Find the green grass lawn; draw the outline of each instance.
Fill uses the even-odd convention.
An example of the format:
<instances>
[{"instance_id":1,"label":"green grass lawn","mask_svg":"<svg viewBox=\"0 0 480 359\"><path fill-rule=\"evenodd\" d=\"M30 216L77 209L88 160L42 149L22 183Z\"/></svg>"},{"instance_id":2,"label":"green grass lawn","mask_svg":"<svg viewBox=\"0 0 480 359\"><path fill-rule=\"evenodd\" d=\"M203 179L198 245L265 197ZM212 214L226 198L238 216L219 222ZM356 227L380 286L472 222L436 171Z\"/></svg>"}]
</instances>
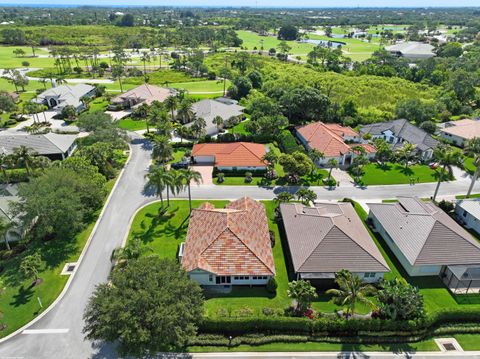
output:
<instances>
[{"instance_id":1,"label":"green grass lawn","mask_svg":"<svg viewBox=\"0 0 480 359\"><path fill-rule=\"evenodd\" d=\"M413 343L399 344L359 344L337 343L314 342L298 343L274 343L255 346L243 345L231 348L221 347L211 347L193 346L188 348L188 352L196 352L200 353L205 352L318 352L316 351L335 352L345 351L350 352L378 352L382 351L400 353L413 353L419 351L440 351L433 339ZM363 357L360 353L358 356Z\"/></svg>"},{"instance_id":2,"label":"green grass lawn","mask_svg":"<svg viewBox=\"0 0 480 359\"><path fill-rule=\"evenodd\" d=\"M68 276L61 276L60 274L66 262L76 262L94 226L100 210L98 210L92 222L72 240L60 239L44 242L38 241L31 243L27 251L16 257L2 262L4 269L0 276L6 287L4 294L0 297L0 307L3 314L1 322L7 325L6 329L0 332L0 337L6 336L33 319L50 305L59 295L68 279ZM32 288L30 287L31 279L23 279L18 269L22 258L36 251L40 253L45 265L38 275L44 282ZM107 183L109 193L114 185L114 180ZM39 304L38 298L40 298L43 308Z\"/></svg>"},{"instance_id":3,"label":"green grass lawn","mask_svg":"<svg viewBox=\"0 0 480 359\"><path fill-rule=\"evenodd\" d=\"M478 334L458 334L453 336L458 342L463 349L469 351L476 351L480 350L480 335Z\"/></svg>"},{"instance_id":4,"label":"green grass lawn","mask_svg":"<svg viewBox=\"0 0 480 359\"><path fill-rule=\"evenodd\" d=\"M370 57L372 53L380 48L379 42L375 38L370 42L359 39L353 38L343 38L337 39L333 38L329 38L326 36L313 34L309 34L310 39L330 41L337 41L347 43L341 47L346 57L351 57L353 60L360 61L364 60Z\"/></svg>"},{"instance_id":5,"label":"green grass lawn","mask_svg":"<svg viewBox=\"0 0 480 359\"><path fill-rule=\"evenodd\" d=\"M243 135L247 135L250 133L245 129L245 125L251 120L248 119L241 122L228 130L229 133L231 133Z\"/></svg>"},{"instance_id":6,"label":"green grass lawn","mask_svg":"<svg viewBox=\"0 0 480 359\"><path fill-rule=\"evenodd\" d=\"M223 81L211 80L206 80L202 81L186 82L172 83L167 86L179 89L183 89L192 94L204 93L213 92L218 96L223 95ZM227 90L230 85L230 81L227 81L226 86Z\"/></svg>"},{"instance_id":7,"label":"green grass lawn","mask_svg":"<svg viewBox=\"0 0 480 359\"><path fill-rule=\"evenodd\" d=\"M452 295L443 283L439 276L417 277L411 277L407 274L402 266L381 236L372 232L368 227L366 227L380 251L390 267L391 272L384 275L386 279L401 277L405 278L408 282L420 289L420 293L424 296L425 310L429 315L437 311L447 309L455 309L470 308L480 311L480 295ZM359 216L364 220L367 218L367 214L363 208L357 203L355 203L355 208Z\"/></svg>"},{"instance_id":8,"label":"green grass lawn","mask_svg":"<svg viewBox=\"0 0 480 359\"><path fill-rule=\"evenodd\" d=\"M260 51L263 42L264 51L268 51L270 48L274 48L278 51L277 47L280 42L282 42L275 37L271 36L260 36L253 32L241 30L237 31L238 37L243 40L242 46L248 50L252 50L256 47ZM314 46L313 44L296 42L297 41L286 41L291 48L290 54L297 55L306 55L312 50Z\"/></svg>"},{"instance_id":9,"label":"green grass lawn","mask_svg":"<svg viewBox=\"0 0 480 359\"><path fill-rule=\"evenodd\" d=\"M22 64L23 61L27 61L30 63L30 67L54 67L54 58L48 58L32 57L32 51L30 47L20 46L0 46L0 68L16 68L23 67ZM25 53L25 57L17 57L12 53L16 49L22 49ZM37 56L40 55L45 55L49 53L42 49L38 48L35 51Z\"/></svg>"},{"instance_id":10,"label":"green grass lawn","mask_svg":"<svg viewBox=\"0 0 480 359\"><path fill-rule=\"evenodd\" d=\"M135 131L142 130L146 129L146 124L144 120L140 119L140 120L129 118L125 118L118 121L117 120L118 126L122 129L131 131Z\"/></svg>"},{"instance_id":11,"label":"green grass lawn","mask_svg":"<svg viewBox=\"0 0 480 359\"><path fill-rule=\"evenodd\" d=\"M361 179L364 185L381 185L404 184L409 184L411 179L415 179L415 183L433 182L437 181L436 171L431 169L425 165L415 165L411 166L407 169L402 165L394 163L387 163L383 166L376 163L370 163L363 167L364 173Z\"/></svg>"},{"instance_id":12,"label":"green grass lawn","mask_svg":"<svg viewBox=\"0 0 480 359\"><path fill-rule=\"evenodd\" d=\"M106 111L107 108L109 104L109 102L106 98L102 97L97 97L99 98L95 98L93 101L89 103L89 110L87 111L91 112L102 111L102 112Z\"/></svg>"},{"instance_id":13,"label":"green grass lawn","mask_svg":"<svg viewBox=\"0 0 480 359\"><path fill-rule=\"evenodd\" d=\"M253 315L261 317L263 308L267 307L282 311L290 304L290 300L286 295L289 278L284 251L286 245L280 235L279 229L274 219L274 211L276 204L272 201L264 201L271 230L275 232L276 242L273 251L276 273L276 278L278 285L277 294L273 295L267 292L264 287L248 287L234 286L232 292L228 294L218 294L208 297L205 304L205 315L212 317L218 316L220 311L226 310L231 315L235 316L238 310L247 307L253 310ZM159 218L158 213L160 203L154 203L140 210L133 221L129 237L137 237L156 254L163 258L176 258L179 245L185 240L188 224L188 201L182 200L171 200L167 213ZM318 299L313 303L313 307L317 310L331 313L339 307L330 302L330 297L321 292ZM224 207L229 201L209 201L218 208ZM356 309L361 313L369 312L367 308L360 305ZM193 208L198 206L205 201L192 201Z\"/></svg>"},{"instance_id":14,"label":"green grass lawn","mask_svg":"<svg viewBox=\"0 0 480 359\"><path fill-rule=\"evenodd\" d=\"M476 170L476 168L474 164L474 158L472 157L466 157L464 161L464 164L465 170L471 174L473 174Z\"/></svg>"}]
</instances>

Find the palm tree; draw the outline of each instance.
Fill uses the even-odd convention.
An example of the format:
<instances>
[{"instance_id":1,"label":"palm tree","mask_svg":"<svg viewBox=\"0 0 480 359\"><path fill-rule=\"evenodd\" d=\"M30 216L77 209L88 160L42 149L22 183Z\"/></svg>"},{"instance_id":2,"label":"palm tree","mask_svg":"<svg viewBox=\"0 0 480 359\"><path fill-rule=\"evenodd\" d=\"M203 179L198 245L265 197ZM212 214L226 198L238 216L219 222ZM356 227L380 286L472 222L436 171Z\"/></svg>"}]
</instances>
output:
<instances>
[{"instance_id":1,"label":"palm tree","mask_svg":"<svg viewBox=\"0 0 480 359\"><path fill-rule=\"evenodd\" d=\"M453 148L452 146L443 144L437 147L434 152L434 158L438 161L440 168L438 175L438 180L436 188L433 197L433 201L435 201L442 181L447 171L449 177L451 177L453 173L453 166L457 165L461 165L462 160L463 156L460 150Z\"/></svg>"},{"instance_id":2,"label":"palm tree","mask_svg":"<svg viewBox=\"0 0 480 359\"><path fill-rule=\"evenodd\" d=\"M24 167L26 170L28 175L30 176L33 163L34 163L34 157L36 154L32 149L28 148L25 146L21 146L19 147L14 149L12 156L12 157L14 161L17 166Z\"/></svg>"},{"instance_id":3,"label":"palm tree","mask_svg":"<svg viewBox=\"0 0 480 359\"><path fill-rule=\"evenodd\" d=\"M1 153L0 156L0 170L2 173L4 179L7 184L9 180L8 177L7 169L11 166L12 162L12 157L9 155L4 154L6 153Z\"/></svg>"},{"instance_id":4,"label":"palm tree","mask_svg":"<svg viewBox=\"0 0 480 359\"><path fill-rule=\"evenodd\" d=\"M216 125L218 131L220 132L224 124L224 121L222 117L217 115L213 118L212 123Z\"/></svg>"},{"instance_id":5,"label":"palm tree","mask_svg":"<svg viewBox=\"0 0 480 359\"><path fill-rule=\"evenodd\" d=\"M4 218L0 218L0 236L2 236L5 242L5 243L7 250L10 250L11 249L9 244L8 237L8 233L10 229L14 226L14 223Z\"/></svg>"},{"instance_id":6,"label":"palm tree","mask_svg":"<svg viewBox=\"0 0 480 359\"><path fill-rule=\"evenodd\" d=\"M141 57L140 56L140 61L142 61L144 66L144 81L146 84L147 80L147 75L146 66L146 62L149 62L151 58L149 53L147 51L143 51Z\"/></svg>"},{"instance_id":7,"label":"palm tree","mask_svg":"<svg viewBox=\"0 0 480 359\"><path fill-rule=\"evenodd\" d=\"M164 102L165 108L169 111L171 112L171 117L173 121L175 118L175 110L177 109L178 103L178 99L176 96L172 95L171 94Z\"/></svg>"},{"instance_id":8,"label":"palm tree","mask_svg":"<svg viewBox=\"0 0 480 359\"><path fill-rule=\"evenodd\" d=\"M192 210L191 197L191 182L194 181L197 185L201 183L202 183L202 178L201 173L190 168L186 169L180 170L182 174L188 190L189 204L190 212L190 214Z\"/></svg>"},{"instance_id":9,"label":"palm tree","mask_svg":"<svg viewBox=\"0 0 480 359\"><path fill-rule=\"evenodd\" d=\"M308 151L308 155L311 160L312 160L313 164L311 171L312 175L314 173L317 168L317 165L319 161L325 157L323 153L317 149L313 148L312 149Z\"/></svg>"},{"instance_id":10,"label":"palm tree","mask_svg":"<svg viewBox=\"0 0 480 359\"><path fill-rule=\"evenodd\" d=\"M363 303L373 308L374 306L373 302L368 297L376 292L375 287L365 282L358 276L353 274L347 270L342 270L335 274L335 281L339 288L337 289L330 289L326 291L326 293L334 296L334 302L339 305L347 306L347 310L346 315L347 319L351 316L355 314L355 307L357 303Z\"/></svg>"},{"instance_id":11,"label":"palm tree","mask_svg":"<svg viewBox=\"0 0 480 359\"><path fill-rule=\"evenodd\" d=\"M331 176L333 168L337 168L338 166L338 161L334 158L330 158L327 163L327 166L329 169L328 181L332 180L331 179Z\"/></svg>"},{"instance_id":12,"label":"palm tree","mask_svg":"<svg viewBox=\"0 0 480 359\"><path fill-rule=\"evenodd\" d=\"M195 115L192 109L192 105L190 101L188 99L184 99L186 100L181 101L178 108L177 112L177 116L182 124L188 123L192 121L195 116Z\"/></svg>"},{"instance_id":13,"label":"palm tree","mask_svg":"<svg viewBox=\"0 0 480 359\"><path fill-rule=\"evenodd\" d=\"M123 65L115 65L112 69L112 76L113 78L118 80L120 88L121 93L123 93L122 77L124 74L124 69Z\"/></svg>"},{"instance_id":14,"label":"palm tree","mask_svg":"<svg viewBox=\"0 0 480 359\"><path fill-rule=\"evenodd\" d=\"M162 136L154 136L153 142L152 157L156 160L162 164L166 163L173 158L173 150L172 146L166 137Z\"/></svg>"},{"instance_id":15,"label":"palm tree","mask_svg":"<svg viewBox=\"0 0 480 359\"><path fill-rule=\"evenodd\" d=\"M116 261L120 264L124 264L130 260L134 260L139 258L144 252L149 251L153 251L152 247L142 245L141 238L135 237L129 241L125 247L121 248L117 248L113 251L111 259Z\"/></svg>"},{"instance_id":16,"label":"palm tree","mask_svg":"<svg viewBox=\"0 0 480 359\"><path fill-rule=\"evenodd\" d=\"M156 195L160 197L161 203L161 207L159 210L159 215L163 212L164 208L163 195L163 191L165 190L170 179L170 175L166 169L162 166L150 166L148 174L146 174L147 183L145 185L145 190L153 190Z\"/></svg>"},{"instance_id":17,"label":"palm tree","mask_svg":"<svg viewBox=\"0 0 480 359\"><path fill-rule=\"evenodd\" d=\"M410 143L406 143L404 146L397 150L397 154L400 158L404 160L405 164L405 169L409 168L409 164L410 160L414 158L415 154L416 145Z\"/></svg>"},{"instance_id":18,"label":"palm tree","mask_svg":"<svg viewBox=\"0 0 480 359\"><path fill-rule=\"evenodd\" d=\"M470 196L476 182L480 173L480 138L473 138L466 143L465 150L465 154L473 156L473 163L475 167L475 171L472 177L472 179L466 196L467 198Z\"/></svg>"}]
</instances>

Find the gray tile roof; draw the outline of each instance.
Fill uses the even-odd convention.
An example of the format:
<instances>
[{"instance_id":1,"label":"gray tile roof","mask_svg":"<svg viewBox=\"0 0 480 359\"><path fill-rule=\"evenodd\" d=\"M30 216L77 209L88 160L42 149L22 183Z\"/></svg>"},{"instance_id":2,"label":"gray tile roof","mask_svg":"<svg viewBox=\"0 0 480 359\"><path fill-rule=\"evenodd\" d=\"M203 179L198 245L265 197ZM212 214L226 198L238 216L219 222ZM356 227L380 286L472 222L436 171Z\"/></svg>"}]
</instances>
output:
<instances>
[{"instance_id":1,"label":"gray tile roof","mask_svg":"<svg viewBox=\"0 0 480 359\"><path fill-rule=\"evenodd\" d=\"M30 148L41 155L49 155L62 154L68 151L68 150L73 144L78 135L63 135L52 133L45 134L38 135L18 134L0 134L0 153L12 153L14 149L23 146Z\"/></svg>"},{"instance_id":2,"label":"gray tile roof","mask_svg":"<svg viewBox=\"0 0 480 359\"><path fill-rule=\"evenodd\" d=\"M68 105L72 105L76 108L81 105L81 98L83 97L93 90L95 90L93 86L85 84L78 84L74 86L66 85L59 85L61 86L51 88L39 94L37 98L37 102L42 103L48 97L54 97L58 98L59 102L59 107L64 107Z\"/></svg>"},{"instance_id":3,"label":"gray tile roof","mask_svg":"<svg viewBox=\"0 0 480 359\"><path fill-rule=\"evenodd\" d=\"M345 269L355 272L386 272L390 270L386 262L370 236L361 220L350 203L316 203L315 208L307 207L298 203L290 203L288 204L281 204L280 208L295 272L300 273L314 272L319 273L326 272L330 273Z\"/></svg>"},{"instance_id":4,"label":"gray tile roof","mask_svg":"<svg viewBox=\"0 0 480 359\"><path fill-rule=\"evenodd\" d=\"M476 199L471 199L459 200L456 205L461 208L465 210L476 219L480 220L480 198Z\"/></svg>"},{"instance_id":5,"label":"gray tile roof","mask_svg":"<svg viewBox=\"0 0 480 359\"><path fill-rule=\"evenodd\" d=\"M394 133L395 136L405 139L408 142L416 145L419 150L424 151L429 149L433 149L438 146L439 142L432 137L425 131L415 126L405 119L397 119L397 120L386 122L375 123L363 126L360 130L361 135L368 133L372 135L382 135L385 131L390 130ZM404 144L400 143L396 147L400 147Z\"/></svg>"},{"instance_id":6,"label":"gray tile roof","mask_svg":"<svg viewBox=\"0 0 480 359\"><path fill-rule=\"evenodd\" d=\"M415 55L432 56L436 55L433 53L434 47L431 45L426 43L416 42L403 42L391 46L387 46L385 49L391 52L399 52L406 56L411 55Z\"/></svg>"},{"instance_id":7,"label":"gray tile roof","mask_svg":"<svg viewBox=\"0 0 480 359\"><path fill-rule=\"evenodd\" d=\"M218 133L217 126L213 123L213 119L217 116L219 116L225 121L234 116L234 117L239 116L243 114L244 107L240 106L235 103L227 104L223 99L219 101L210 99L206 99L195 103L192 105L192 109L195 114L197 118L203 118L206 122L206 132L210 135ZM191 126L192 122L186 125Z\"/></svg>"},{"instance_id":8,"label":"gray tile roof","mask_svg":"<svg viewBox=\"0 0 480 359\"><path fill-rule=\"evenodd\" d=\"M382 203L368 204L371 212L379 222L399 249L405 256L411 265L445 265L468 264L480 264L480 244L464 229L447 214L431 202L424 202L417 198L407 197L399 197L399 203Z\"/></svg>"}]
</instances>

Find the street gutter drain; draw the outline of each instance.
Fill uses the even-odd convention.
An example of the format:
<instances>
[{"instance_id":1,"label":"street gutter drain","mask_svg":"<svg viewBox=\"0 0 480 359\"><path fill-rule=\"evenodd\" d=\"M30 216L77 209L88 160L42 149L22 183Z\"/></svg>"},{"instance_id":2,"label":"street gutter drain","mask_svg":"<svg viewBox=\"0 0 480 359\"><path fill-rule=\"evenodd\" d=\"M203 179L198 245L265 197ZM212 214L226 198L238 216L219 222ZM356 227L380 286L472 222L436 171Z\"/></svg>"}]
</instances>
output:
<instances>
[{"instance_id":1,"label":"street gutter drain","mask_svg":"<svg viewBox=\"0 0 480 359\"><path fill-rule=\"evenodd\" d=\"M455 348L454 344L450 343L444 343L442 344L446 351L456 351L456 346Z\"/></svg>"},{"instance_id":2,"label":"street gutter drain","mask_svg":"<svg viewBox=\"0 0 480 359\"><path fill-rule=\"evenodd\" d=\"M61 275L70 275L74 273L76 268L77 263L66 263L61 273Z\"/></svg>"}]
</instances>

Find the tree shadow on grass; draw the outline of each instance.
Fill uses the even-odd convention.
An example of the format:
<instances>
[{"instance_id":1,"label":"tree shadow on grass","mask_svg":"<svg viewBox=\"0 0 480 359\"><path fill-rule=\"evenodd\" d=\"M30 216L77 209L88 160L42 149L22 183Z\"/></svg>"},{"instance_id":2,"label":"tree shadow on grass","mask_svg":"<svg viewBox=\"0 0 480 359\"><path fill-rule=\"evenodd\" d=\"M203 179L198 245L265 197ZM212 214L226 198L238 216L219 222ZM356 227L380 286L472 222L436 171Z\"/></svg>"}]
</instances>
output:
<instances>
[{"instance_id":1,"label":"tree shadow on grass","mask_svg":"<svg viewBox=\"0 0 480 359\"><path fill-rule=\"evenodd\" d=\"M54 239L46 243L40 244L37 249L41 256L43 261L46 265L47 268L55 268L66 261L70 257L78 252L78 243L74 238L68 239L62 238L64 239Z\"/></svg>"},{"instance_id":2,"label":"tree shadow on grass","mask_svg":"<svg viewBox=\"0 0 480 359\"><path fill-rule=\"evenodd\" d=\"M28 303L31 299L34 293L32 285L26 288L24 287L26 286L21 286L19 289L17 294L13 295L13 301L9 304L15 307L19 307Z\"/></svg>"},{"instance_id":3,"label":"tree shadow on grass","mask_svg":"<svg viewBox=\"0 0 480 359\"><path fill-rule=\"evenodd\" d=\"M409 167L399 166L397 166L397 168L399 171L401 173L406 176L410 176L414 175L414 171Z\"/></svg>"},{"instance_id":4,"label":"tree shadow on grass","mask_svg":"<svg viewBox=\"0 0 480 359\"><path fill-rule=\"evenodd\" d=\"M389 171L392 169L392 166L387 163L378 163L374 166L378 169L384 171L384 172Z\"/></svg>"}]
</instances>

